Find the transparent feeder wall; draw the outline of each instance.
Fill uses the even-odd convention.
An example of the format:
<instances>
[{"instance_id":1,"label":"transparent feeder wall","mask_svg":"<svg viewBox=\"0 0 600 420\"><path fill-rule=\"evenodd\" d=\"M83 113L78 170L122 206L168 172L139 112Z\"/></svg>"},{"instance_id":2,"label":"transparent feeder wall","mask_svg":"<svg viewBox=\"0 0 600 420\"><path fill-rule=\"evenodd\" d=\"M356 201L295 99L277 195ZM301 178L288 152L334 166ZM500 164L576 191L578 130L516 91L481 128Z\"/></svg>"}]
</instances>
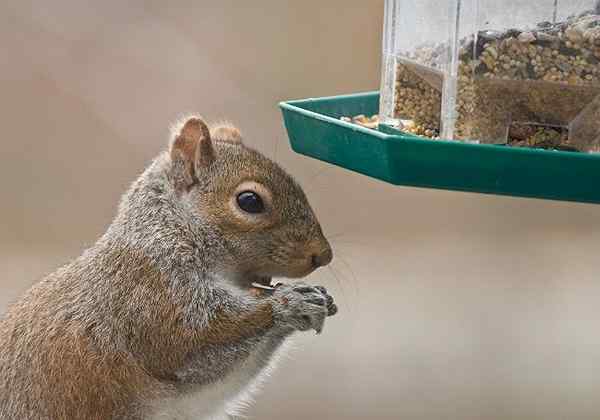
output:
<instances>
[{"instance_id":1,"label":"transparent feeder wall","mask_svg":"<svg viewBox=\"0 0 600 420\"><path fill-rule=\"evenodd\" d=\"M416 134L434 138L465 140L487 143L586 151L600 151L600 7L595 0L386 0L380 116L382 122Z\"/></svg>"}]
</instances>

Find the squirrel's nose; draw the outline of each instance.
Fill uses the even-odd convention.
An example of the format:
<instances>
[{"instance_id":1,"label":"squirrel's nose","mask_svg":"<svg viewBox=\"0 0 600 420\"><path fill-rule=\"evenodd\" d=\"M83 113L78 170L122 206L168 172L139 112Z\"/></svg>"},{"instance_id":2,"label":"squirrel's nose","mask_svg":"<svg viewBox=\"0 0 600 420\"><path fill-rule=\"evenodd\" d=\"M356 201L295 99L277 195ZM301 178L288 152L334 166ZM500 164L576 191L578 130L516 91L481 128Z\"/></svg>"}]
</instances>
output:
<instances>
[{"instance_id":1,"label":"squirrel's nose","mask_svg":"<svg viewBox=\"0 0 600 420\"><path fill-rule=\"evenodd\" d=\"M327 265L331 262L333 257L333 253L331 247L328 246L326 249L318 253L313 254L311 258L313 267L316 268Z\"/></svg>"}]
</instances>

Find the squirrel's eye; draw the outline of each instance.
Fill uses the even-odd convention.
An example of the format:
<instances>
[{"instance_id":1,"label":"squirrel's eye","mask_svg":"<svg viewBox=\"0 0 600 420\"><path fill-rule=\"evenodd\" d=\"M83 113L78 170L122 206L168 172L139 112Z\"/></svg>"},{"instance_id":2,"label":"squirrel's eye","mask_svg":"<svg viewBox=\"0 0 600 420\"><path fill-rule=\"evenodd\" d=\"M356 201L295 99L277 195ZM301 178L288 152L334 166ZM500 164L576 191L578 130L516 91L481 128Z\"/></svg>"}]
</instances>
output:
<instances>
[{"instance_id":1,"label":"squirrel's eye","mask_svg":"<svg viewBox=\"0 0 600 420\"><path fill-rule=\"evenodd\" d=\"M262 198L256 193L251 191L244 191L237 195L237 203L240 208L247 213L251 213L255 214L264 212L265 208Z\"/></svg>"}]
</instances>

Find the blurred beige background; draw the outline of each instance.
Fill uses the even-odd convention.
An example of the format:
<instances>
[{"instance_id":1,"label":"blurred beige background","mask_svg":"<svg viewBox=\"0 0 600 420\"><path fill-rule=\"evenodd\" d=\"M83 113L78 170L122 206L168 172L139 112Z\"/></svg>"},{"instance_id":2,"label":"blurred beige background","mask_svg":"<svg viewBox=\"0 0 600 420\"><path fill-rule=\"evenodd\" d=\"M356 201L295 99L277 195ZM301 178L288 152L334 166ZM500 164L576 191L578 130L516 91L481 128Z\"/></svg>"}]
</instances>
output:
<instances>
[{"instance_id":1,"label":"blurred beige background","mask_svg":"<svg viewBox=\"0 0 600 420\"><path fill-rule=\"evenodd\" d=\"M269 382L248 415L258 419L498 419L600 419L600 335L597 328L600 315L600 206L584 205L394 187L291 153L277 105L280 100L372 90L378 87L383 0L211 1L5 1L0 2L0 123L2 139L0 158L1 221L0 226L0 312L31 284L93 243L112 219L120 194L167 142L168 124L183 112L198 111L210 119L228 118L240 125L249 143L283 163L303 184L338 252L332 268L315 273L311 281L325 283L333 290L341 306L340 315L330 321L323 335L298 337L298 347Z\"/></svg>"}]
</instances>

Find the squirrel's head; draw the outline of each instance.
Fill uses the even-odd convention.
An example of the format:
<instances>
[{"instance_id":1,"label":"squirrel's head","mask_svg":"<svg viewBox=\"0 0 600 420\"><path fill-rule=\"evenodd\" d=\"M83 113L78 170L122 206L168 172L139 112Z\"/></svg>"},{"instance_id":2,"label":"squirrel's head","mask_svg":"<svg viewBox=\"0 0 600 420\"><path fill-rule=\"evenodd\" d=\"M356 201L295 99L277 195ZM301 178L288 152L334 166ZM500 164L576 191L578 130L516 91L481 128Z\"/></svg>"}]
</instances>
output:
<instances>
[{"instance_id":1,"label":"squirrel's head","mask_svg":"<svg viewBox=\"0 0 600 420\"><path fill-rule=\"evenodd\" d=\"M253 282L268 283L272 277L296 278L306 276L318 267L329 264L332 258L332 250L302 189L287 173L276 164L256 151L245 146L237 129L227 124L209 128L200 117L191 117L175 127L170 148L170 179L189 216L190 223L197 223L205 228L209 227L212 238L206 238L207 245L218 248L217 268L244 286L248 286Z\"/></svg>"}]
</instances>

